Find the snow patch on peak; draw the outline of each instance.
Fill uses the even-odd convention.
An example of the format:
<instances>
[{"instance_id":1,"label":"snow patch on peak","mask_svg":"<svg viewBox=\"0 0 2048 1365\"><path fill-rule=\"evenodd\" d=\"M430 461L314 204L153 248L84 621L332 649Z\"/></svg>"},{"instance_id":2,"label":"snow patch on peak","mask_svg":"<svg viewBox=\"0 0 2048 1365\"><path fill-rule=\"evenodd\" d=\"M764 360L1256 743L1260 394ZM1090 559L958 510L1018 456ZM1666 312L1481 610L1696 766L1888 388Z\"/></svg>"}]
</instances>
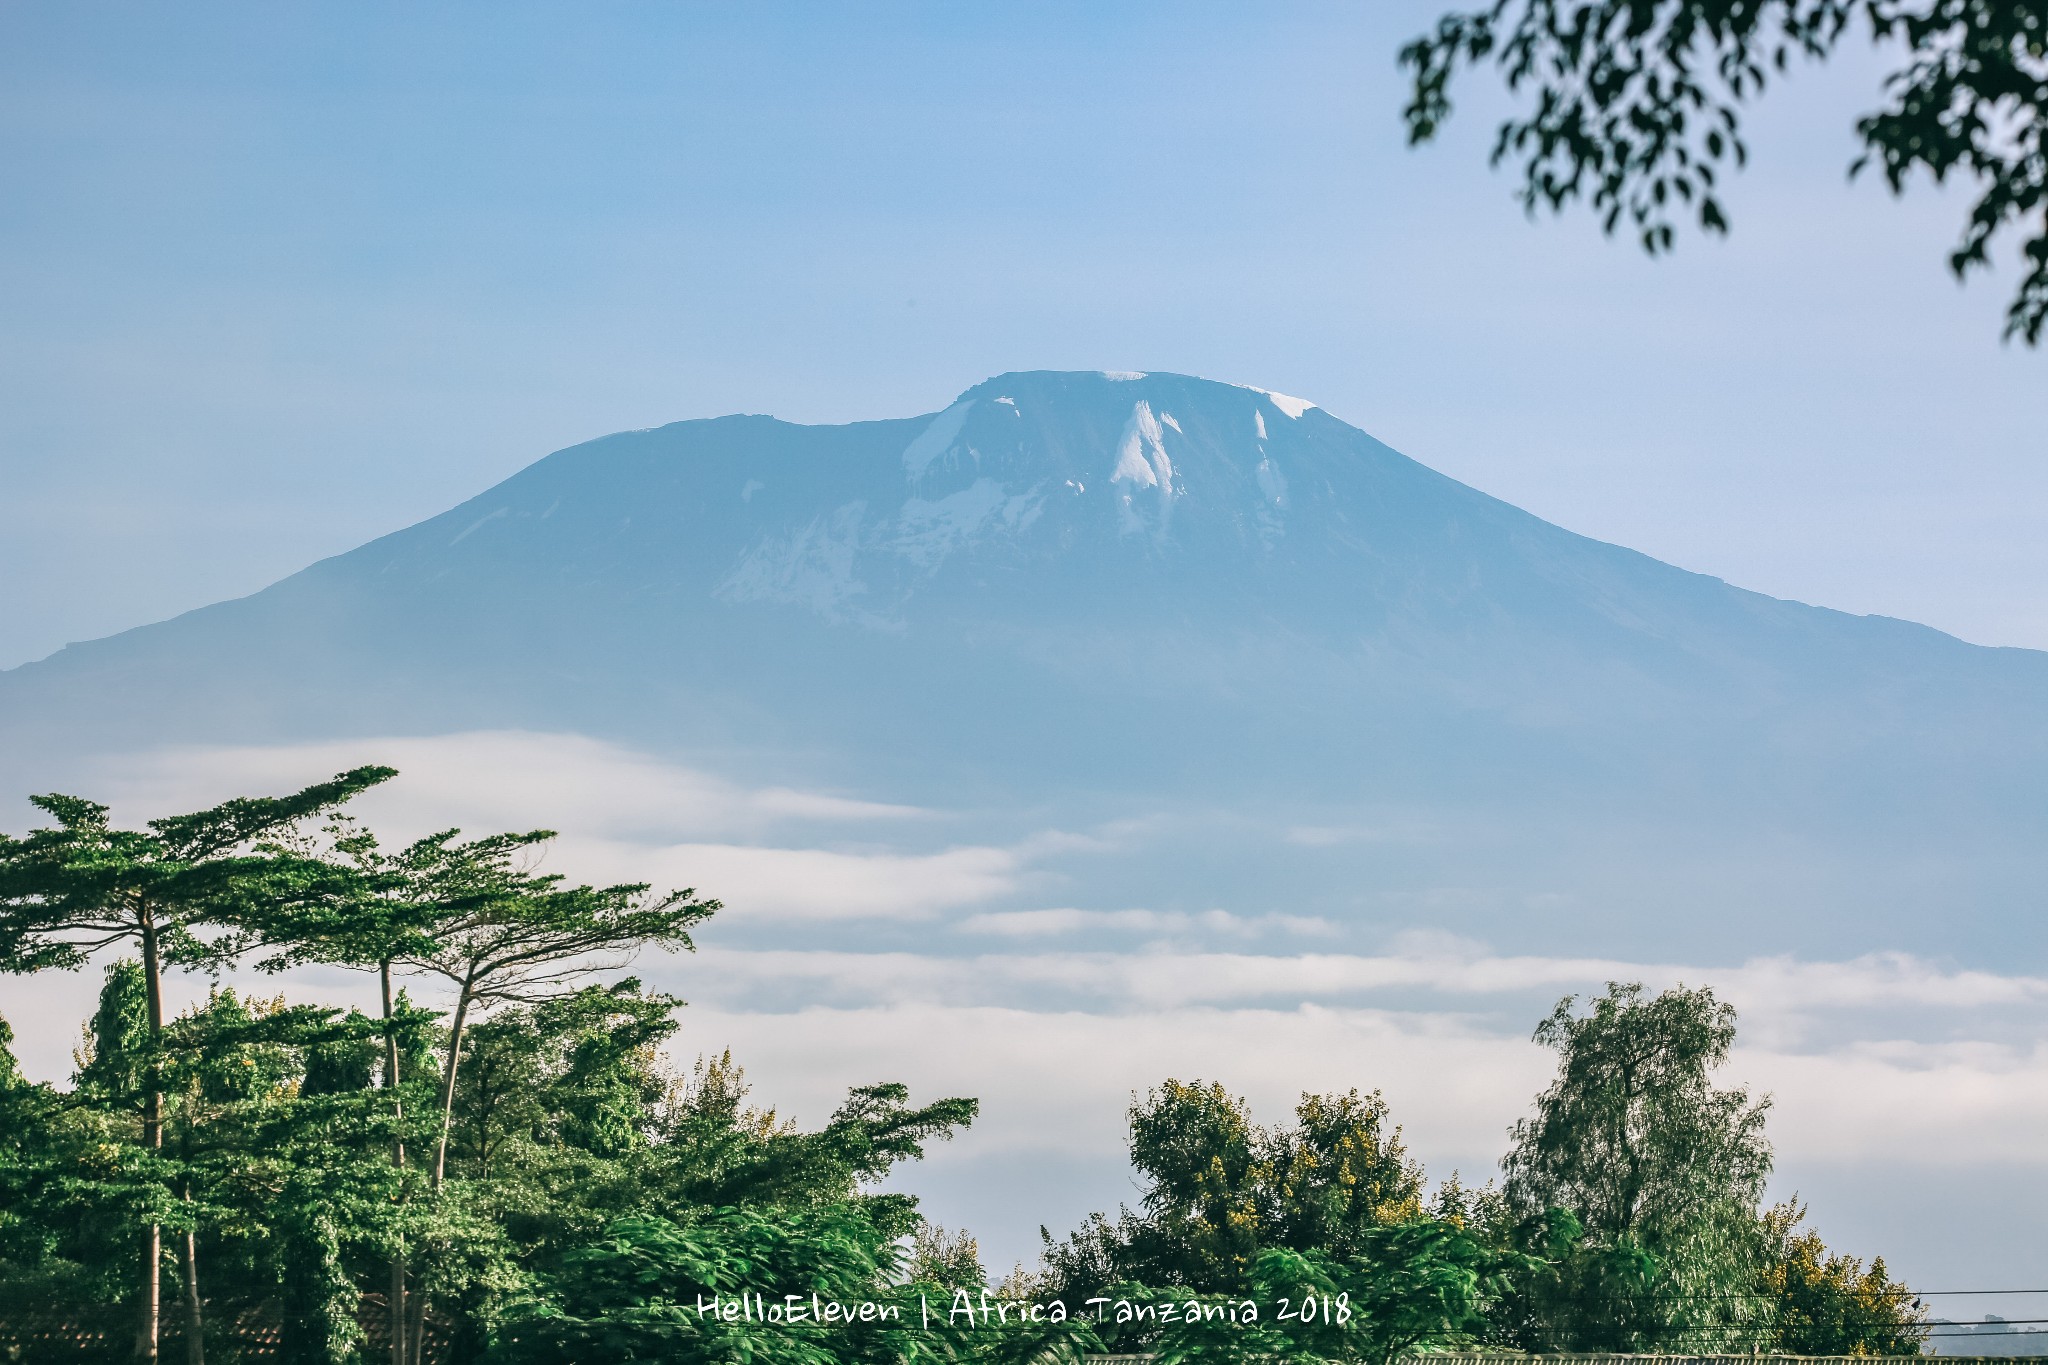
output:
<instances>
[{"instance_id":1,"label":"snow patch on peak","mask_svg":"<svg viewBox=\"0 0 2048 1365\"><path fill-rule=\"evenodd\" d=\"M1158 415L1160 421L1166 426L1171 428L1177 432L1182 432L1182 428L1176 419L1169 413L1162 410Z\"/></svg>"},{"instance_id":2,"label":"snow patch on peak","mask_svg":"<svg viewBox=\"0 0 2048 1365\"><path fill-rule=\"evenodd\" d=\"M869 591L855 571L867 508L865 501L854 501L781 534L772 534L759 540L714 587L713 595L725 600L782 602L806 607L829 620L868 619L870 615L853 606L853 600Z\"/></svg>"},{"instance_id":3,"label":"snow patch on peak","mask_svg":"<svg viewBox=\"0 0 2048 1365\"><path fill-rule=\"evenodd\" d=\"M994 399L996 403L1010 406L1015 409L1016 405L1014 398L1007 396L999 396Z\"/></svg>"},{"instance_id":4,"label":"snow patch on peak","mask_svg":"<svg viewBox=\"0 0 2048 1365\"><path fill-rule=\"evenodd\" d=\"M920 479L932 462L951 448L975 402L971 399L962 399L934 417L931 422L904 450L902 459L906 475L913 480Z\"/></svg>"},{"instance_id":5,"label":"snow patch on peak","mask_svg":"<svg viewBox=\"0 0 2048 1365\"><path fill-rule=\"evenodd\" d=\"M1171 493L1173 472L1171 461L1164 449L1161 428L1147 402L1139 399L1119 441L1116 463L1111 476L1112 484L1127 481L1140 486L1159 487Z\"/></svg>"},{"instance_id":6,"label":"snow patch on peak","mask_svg":"<svg viewBox=\"0 0 2048 1365\"><path fill-rule=\"evenodd\" d=\"M1262 441L1268 438L1267 431L1262 412L1255 409L1254 414L1257 438Z\"/></svg>"},{"instance_id":7,"label":"snow patch on peak","mask_svg":"<svg viewBox=\"0 0 2048 1365\"><path fill-rule=\"evenodd\" d=\"M1099 372L1103 378L1113 381L1124 382L1144 380L1147 376L1147 372L1129 371L1111 371L1105 370Z\"/></svg>"},{"instance_id":8,"label":"snow patch on peak","mask_svg":"<svg viewBox=\"0 0 2048 1365\"><path fill-rule=\"evenodd\" d=\"M1041 512L1045 495L1036 490L1013 496L1004 485L983 476L966 489L934 502L912 497L902 507L894 540L887 547L920 569L931 573L949 556L968 545L998 522L1013 532L1027 528Z\"/></svg>"},{"instance_id":9,"label":"snow patch on peak","mask_svg":"<svg viewBox=\"0 0 2048 1365\"><path fill-rule=\"evenodd\" d=\"M1277 410L1291 419L1299 419L1306 410L1319 406L1311 401L1261 388L1255 385L1238 384L1233 386L1260 394L1269 400Z\"/></svg>"}]
</instances>

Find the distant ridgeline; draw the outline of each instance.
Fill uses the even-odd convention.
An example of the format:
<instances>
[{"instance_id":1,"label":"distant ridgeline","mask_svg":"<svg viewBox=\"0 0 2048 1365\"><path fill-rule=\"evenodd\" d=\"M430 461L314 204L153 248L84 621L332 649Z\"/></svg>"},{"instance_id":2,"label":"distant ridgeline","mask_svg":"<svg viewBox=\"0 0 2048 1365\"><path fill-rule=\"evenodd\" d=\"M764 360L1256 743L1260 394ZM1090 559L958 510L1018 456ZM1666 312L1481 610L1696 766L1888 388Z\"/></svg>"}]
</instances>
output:
<instances>
[{"instance_id":1,"label":"distant ridgeline","mask_svg":"<svg viewBox=\"0 0 2048 1365\"><path fill-rule=\"evenodd\" d=\"M244 743L513 727L583 733L769 780L817 782L884 799L1104 815L1174 803L1301 819L1341 809L1430 827L1435 850L1361 852L1334 876L1384 875L1401 857L1509 883L1518 907L1540 890L1580 904L1583 921L1514 920L1547 941L1711 914L1759 949L1849 943L2039 955L2043 919L2011 910L2048 877L2048 654L1973 646L1922 626L1777 600L1568 532L1421 466L1309 403L1256 389L1158 373L1016 373L982 382L936 415L822 427L739 415L617 434L555 453L446 513L310 567L260 592L0 673L0 754L24 773L42 756L175 743Z\"/></svg>"}]
</instances>

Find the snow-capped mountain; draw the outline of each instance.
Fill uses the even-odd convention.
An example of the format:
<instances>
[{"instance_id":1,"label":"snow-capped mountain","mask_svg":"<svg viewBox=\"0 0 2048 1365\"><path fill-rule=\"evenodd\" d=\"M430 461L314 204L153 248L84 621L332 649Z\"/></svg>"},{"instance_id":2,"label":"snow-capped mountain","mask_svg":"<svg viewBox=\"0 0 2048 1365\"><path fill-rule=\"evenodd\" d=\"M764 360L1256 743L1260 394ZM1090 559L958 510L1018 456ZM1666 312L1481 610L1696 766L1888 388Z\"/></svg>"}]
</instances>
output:
<instances>
[{"instance_id":1,"label":"snow-capped mountain","mask_svg":"<svg viewBox=\"0 0 2048 1365\"><path fill-rule=\"evenodd\" d=\"M803 779L885 800L1062 811L1068 823L1167 801L1249 812L1369 811L1438 829L1440 866L1526 867L1528 887L1593 884L1625 864L1627 894L1749 857L1782 926L1801 886L1814 888L1798 925L1873 925L1878 943L2040 938L2013 908L2045 872L2034 835L2048 806L2048 654L1974 647L1926 628L1771 599L1567 532L1427 469L1310 403L1263 390L1158 373L1016 373L978 384L935 415L818 428L740 415L614 435L555 453L451 511L309 568L257 594L83 646L0 676L0 743L9 753L513 727L591 734L781 780ZM1951 905L1943 924L1920 918L1937 895Z\"/></svg>"}]
</instances>

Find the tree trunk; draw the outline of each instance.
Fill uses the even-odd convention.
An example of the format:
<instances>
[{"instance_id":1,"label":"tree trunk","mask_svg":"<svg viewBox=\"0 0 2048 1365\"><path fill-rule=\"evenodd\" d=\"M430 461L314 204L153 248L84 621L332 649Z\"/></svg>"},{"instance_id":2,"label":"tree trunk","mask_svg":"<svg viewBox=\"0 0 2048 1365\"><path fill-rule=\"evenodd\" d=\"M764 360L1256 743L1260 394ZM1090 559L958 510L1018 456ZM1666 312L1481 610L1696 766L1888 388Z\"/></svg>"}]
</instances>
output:
<instances>
[{"instance_id":1,"label":"tree trunk","mask_svg":"<svg viewBox=\"0 0 2048 1365\"><path fill-rule=\"evenodd\" d=\"M161 1228L152 1223L144 1231L142 1249L140 1306L134 1355L137 1360L153 1365L158 1361L158 1333L160 1278Z\"/></svg>"},{"instance_id":2,"label":"tree trunk","mask_svg":"<svg viewBox=\"0 0 2048 1365\"><path fill-rule=\"evenodd\" d=\"M1631 1114L1636 1097L1635 1066L1629 1062L1622 1066L1622 1092L1617 1124L1617 1143L1625 1154L1626 1168L1621 1196L1619 1236L1633 1234L1638 1218L1642 1189L1642 1156L1630 1132Z\"/></svg>"},{"instance_id":3,"label":"tree trunk","mask_svg":"<svg viewBox=\"0 0 2048 1365\"><path fill-rule=\"evenodd\" d=\"M452 1109L466 1018L471 1002L471 982L465 981L461 988L451 1024L440 1094L441 1122L431 1180L431 1188L438 1193L444 1184L447 1152L452 1124ZM426 1305L424 1292L415 1292L410 1295L413 1321L409 1348L414 1365L423 1360L425 1352Z\"/></svg>"},{"instance_id":4,"label":"tree trunk","mask_svg":"<svg viewBox=\"0 0 2048 1365\"><path fill-rule=\"evenodd\" d=\"M394 1167L403 1170L405 1163L402 1098L399 1093L401 1054L393 1022L394 1006L390 959L380 962L380 974L385 1046L384 1088L391 1090L395 1125L392 1152ZM391 1365L408 1365L405 1305L407 1276L403 1252L393 1256L389 1268L389 1286L387 1298L388 1329Z\"/></svg>"},{"instance_id":5,"label":"tree trunk","mask_svg":"<svg viewBox=\"0 0 2048 1365\"><path fill-rule=\"evenodd\" d=\"M183 1235L183 1281L186 1323L185 1328L187 1365L204 1365L204 1327L196 1264L196 1233L188 1229ZM185 1192L185 1201L190 1204L189 1187Z\"/></svg>"},{"instance_id":6,"label":"tree trunk","mask_svg":"<svg viewBox=\"0 0 2048 1365\"><path fill-rule=\"evenodd\" d=\"M406 1365L410 1355L407 1350L405 1309L407 1293L407 1282L405 1262L402 1256L393 1256L389 1268L389 1287L387 1295L387 1311L391 1365Z\"/></svg>"},{"instance_id":7,"label":"tree trunk","mask_svg":"<svg viewBox=\"0 0 2048 1365\"><path fill-rule=\"evenodd\" d=\"M444 1183L446 1157L452 1123L452 1107L466 1016L471 1002L469 983L465 982L459 996L452 1022L440 1098L442 1112L440 1131L432 1177L432 1186L437 1192Z\"/></svg>"},{"instance_id":8,"label":"tree trunk","mask_svg":"<svg viewBox=\"0 0 2048 1365\"><path fill-rule=\"evenodd\" d=\"M426 1359L426 1322L427 1310L426 1297L423 1291L413 1291L408 1298L408 1358L417 1365Z\"/></svg>"},{"instance_id":9,"label":"tree trunk","mask_svg":"<svg viewBox=\"0 0 2048 1365\"><path fill-rule=\"evenodd\" d=\"M145 979L151 1054L146 1073L142 1120L142 1146L153 1155L163 1146L163 1102L159 1056L163 1026L160 949L151 907L145 901L137 907ZM154 1365L159 1359L159 1337L162 1239L160 1226L152 1222L143 1236L139 1316L135 1349L135 1359Z\"/></svg>"}]
</instances>

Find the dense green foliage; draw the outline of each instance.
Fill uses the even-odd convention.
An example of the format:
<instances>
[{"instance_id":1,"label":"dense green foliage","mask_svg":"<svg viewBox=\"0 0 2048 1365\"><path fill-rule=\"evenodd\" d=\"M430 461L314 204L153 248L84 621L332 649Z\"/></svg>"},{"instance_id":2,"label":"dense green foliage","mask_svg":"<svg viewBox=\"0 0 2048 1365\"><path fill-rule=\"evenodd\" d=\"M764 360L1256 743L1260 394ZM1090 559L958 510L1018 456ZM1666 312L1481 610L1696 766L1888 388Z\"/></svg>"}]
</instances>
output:
<instances>
[{"instance_id":1,"label":"dense green foliage","mask_svg":"<svg viewBox=\"0 0 2048 1365\"><path fill-rule=\"evenodd\" d=\"M32 1084L19 1073L0 1020L0 1328L54 1315L74 1325L125 1321L118 1354L235 1358L251 1322L276 1327L281 1358L296 1364L657 1360L810 1365L1041 1361L1101 1348L1157 1350L1166 1359L1386 1362L1410 1351L1483 1344L1529 1350L1916 1351L1923 1310L1883 1269L1828 1252L1794 1205L1762 1210L1764 1104L1710 1083L1734 1038L1734 1015L1708 992L1615 986L1581 1012L1563 1001L1535 1035L1559 1054L1558 1078L1515 1132L1502 1186L1468 1189L1453 1176L1430 1192L1379 1094L1304 1095L1289 1123L1263 1127L1222 1085L1165 1081L1130 1109L1131 1160L1144 1183L1138 1209L1097 1216L996 1287L970 1238L925 1223L910 1196L875 1192L882 1177L973 1121L973 1099L915 1103L901 1084L861 1085L813 1132L751 1106L744 1072L724 1053L673 1073L664 1060L682 1002L620 973L638 947L680 947L717 902L635 886L569 887L529 866L540 832L464 841L446 831L390 855L333 807L388 772L367 770L279 802L239 802L130 836L88 802L45 797L60 826L0 843L0 926L19 969L79 967L99 947L144 948L110 960L67 1087ZM177 1018L164 1018L161 972L173 962L219 967L244 958L266 968L318 961L376 973L375 1011L312 1007L220 988ZM442 979L453 1008L424 1011L393 985L393 970Z\"/></svg>"},{"instance_id":2,"label":"dense green foliage","mask_svg":"<svg viewBox=\"0 0 2048 1365\"><path fill-rule=\"evenodd\" d=\"M1225 1305L1342 1296L1349 1323L1210 1316L1145 1316L1104 1328L1119 1346L1202 1355L1232 1341L1273 1358L1380 1362L1406 1350L1481 1346L1526 1351L1854 1354L1919 1352L1926 1315L1909 1291L1849 1258L1831 1256L1791 1205L1766 1210L1760 1201L1772 1158L1762 1130L1767 1104L1710 1083L1734 1040L1734 1012L1706 990L1674 989L1650 998L1638 985L1613 985L1581 1014L1569 997L1536 1029L1536 1039L1559 1052L1558 1077L1514 1131L1502 1186L1469 1190L1453 1175L1425 1201L1423 1171L1409 1159L1378 1095L1304 1096L1290 1125L1265 1129L1221 1085L1166 1081L1130 1109L1131 1159L1144 1184L1139 1208L1093 1219L1059 1243L1048 1237L1041 1268L1016 1288L1082 1303L1095 1296Z\"/></svg>"},{"instance_id":3,"label":"dense green foliage","mask_svg":"<svg viewBox=\"0 0 2048 1365\"><path fill-rule=\"evenodd\" d=\"M1257 1256L1273 1248L1350 1257L1376 1230L1421 1217L1421 1171L1406 1157L1398 1131L1386 1129L1387 1109L1378 1095L1304 1096L1291 1127L1264 1129L1254 1124L1246 1107L1219 1085L1184 1084L1170 1079L1131 1108L1131 1159L1146 1183L1140 1212L1125 1210L1115 1222L1098 1215L1061 1245L1048 1242L1045 1266L1050 1285L1066 1297L1083 1300L1121 1282L1230 1294L1246 1288Z\"/></svg>"},{"instance_id":4,"label":"dense green foliage","mask_svg":"<svg viewBox=\"0 0 2048 1365\"><path fill-rule=\"evenodd\" d=\"M1895 193L1920 169L1939 182L1954 173L1975 178L1982 188L1949 264L1958 276L1990 264L1990 243L2008 226L2022 234L2022 277L2007 314L2007 333L2037 344L2048 321L2048 5L2041 0L1496 0L1481 9L1453 13L1401 54L1415 80L1407 116L1411 141L1428 141L1450 114L1449 83L1460 64L1498 63L1511 90L1534 89L1535 108L1500 125L1493 160L1521 159L1527 209L1587 199L1611 233L1626 217L1652 254L1673 246L1675 217L1691 211L1704 231L1727 231L1719 173L1748 159L1738 112L1797 58L1826 59L1860 25L1876 42L1903 47L1886 84L1887 104L1855 124L1865 149L1851 171L1876 164Z\"/></svg>"},{"instance_id":5,"label":"dense green foliage","mask_svg":"<svg viewBox=\"0 0 2048 1365\"><path fill-rule=\"evenodd\" d=\"M1830 1253L1816 1232L1801 1228L1805 1210L1796 1203L1773 1208L1764 1216L1765 1260L1760 1283L1773 1314L1773 1335L1775 1347L1789 1354L1918 1354L1924 1338L1923 1317L1910 1290L1890 1280L1881 1256L1866 1269L1856 1258Z\"/></svg>"},{"instance_id":6,"label":"dense green foliage","mask_svg":"<svg viewBox=\"0 0 2048 1365\"><path fill-rule=\"evenodd\" d=\"M1536 1037L1560 1052L1560 1073L1531 1118L1517 1125L1503 1192L1507 1215L1555 1235L1544 1221L1549 1210L1569 1210L1579 1225L1562 1268L1565 1304L1592 1300L1599 1312L1537 1314L1521 1343L1531 1349L1647 1352L1694 1349L1747 1350L1768 1340L1768 1316L1748 1297L1761 1267L1762 1229L1757 1214L1772 1158L1763 1137L1764 1103L1751 1104L1745 1092L1714 1090L1709 1077L1734 1042L1734 1012L1707 992L1676 989L1647 1000L1636 985L1611 988L1584 1016L1573 1015L1569 999L1538 1027Z\"/></svg>"}]
</instances>

